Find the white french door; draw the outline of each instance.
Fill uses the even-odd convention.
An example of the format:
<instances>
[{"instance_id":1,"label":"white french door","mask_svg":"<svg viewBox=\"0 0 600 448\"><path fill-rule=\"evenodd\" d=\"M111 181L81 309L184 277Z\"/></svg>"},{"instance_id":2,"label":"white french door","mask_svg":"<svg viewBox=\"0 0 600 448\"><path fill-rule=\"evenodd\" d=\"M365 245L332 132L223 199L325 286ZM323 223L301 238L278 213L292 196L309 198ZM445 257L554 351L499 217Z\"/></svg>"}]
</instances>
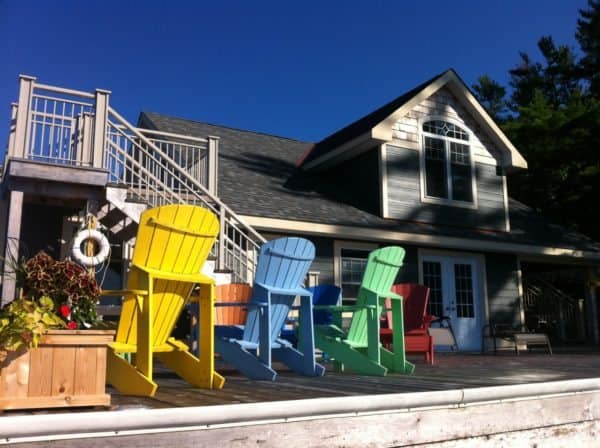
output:
<instances>
[{"instance_id":1,"label":"white french door","mask_svg":"<svg viewBox=\"0 0 600 448\"><path fill-rule=\"evenodd\" d=\"M477 258L458 256L423 255L421 259L421 269L422 283L430 288L429 309L430 314L440 317L445 316L449 317L459 351L467 351L479 350L481 345L482 325L483 320L482 311L483 310L479 263Z\"/></svg>"}]
</instances>

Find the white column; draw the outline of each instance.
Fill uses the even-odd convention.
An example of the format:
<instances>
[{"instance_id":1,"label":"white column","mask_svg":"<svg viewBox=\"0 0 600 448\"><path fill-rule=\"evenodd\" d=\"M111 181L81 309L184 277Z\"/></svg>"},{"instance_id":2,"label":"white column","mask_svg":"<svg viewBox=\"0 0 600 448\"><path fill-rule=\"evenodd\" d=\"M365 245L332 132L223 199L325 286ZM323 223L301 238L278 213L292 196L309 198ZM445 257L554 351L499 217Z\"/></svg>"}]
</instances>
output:
<instances>
[{"instance_id":1,"label":"white column","mask_svg":"<svg viewBox=\"0 0 600 448\"><path fill-rule=\"evenodd\" d=\"M21 231L21 223L24 193L20 191L9 191L8 215L6 229L6 241L4 253L5 262L3 271L2 292L2 298L1 303L4 305L14 300L16 292L16 282L10 266L6 262L13 259L18 260L19 252L19 243Z\"/></svg>"},{"instance_id":2,"label":"white column","mask_svg":"<svg viewBox=\"0 0 600 448\"><path fill-rule=\"evenodd\" d=\"M218 191L217 192L218 181L218 151L219 137L212 136L208 136L208 143L207 166L208 171L207 176L207 187L210 193L217 197Z\"/></svg>"},{"instance_id":3,"label":"white column","mask_svg":"<svg viewBox=\"0 0 600 448\"><path fill-rule=\"evenodd\" d=\"M16 124L14 137L13 154L8 154L17 158L26 158L27 152L29 148L30 126L31 116L31 105L34 87L36 78L20 74L19 81L20 79L18 106L16 116Z\"/></svg>"},{"instance_id":4,"label":"white column","mask_svg":"<svg viewBox=\"0 0 600 448\"><path fill-rule=\"evenodd\" d=\"M103 162L107 127L108 111L110 91L100 89L96 89L95 107L95 111L94 134L92 144L92 166L96 168L104 168L104 160Z\"/></svg>"}]
</instances>

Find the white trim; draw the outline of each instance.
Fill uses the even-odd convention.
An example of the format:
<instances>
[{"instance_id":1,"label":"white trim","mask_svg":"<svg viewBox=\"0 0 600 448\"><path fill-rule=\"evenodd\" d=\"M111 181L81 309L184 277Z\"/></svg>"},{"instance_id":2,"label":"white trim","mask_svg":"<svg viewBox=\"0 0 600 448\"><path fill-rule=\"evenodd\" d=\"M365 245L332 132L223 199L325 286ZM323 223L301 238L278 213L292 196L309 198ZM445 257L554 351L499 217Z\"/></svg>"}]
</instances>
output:
<instances>
[{"instance_id":1,"label":"white trim","mask_svg":"<svg viewBox=\"0 0 600 448\"><path fill-rule=\"evenodd\" d=\"M248 225L262 230L271 231L298 232L306 234L370 241L399 243L401 242L454 249L464 250L485 251L503 253L575 258L583 261L600 262L600 253L556 247L551 247L480 240L467 238L420 234L364 227L319 223L242 215L240 216Z\"/></svg>"},{"instance_id":2,"label":"white trim","mask_svg":"<svg viewBox=\"0 0 600 448\"><path fill-rule=\"evenodd\" d=\"M510 224L509 201L506 174L503 169L502 178L503 200L504 204L505 218L505 231L510 233L511 228Z\"/></svg>"},{"instance_id":3,"label":"white trim","mask_svg":"<svg viewBox=\"0 0 600 448\"><path fill-rule=\"evenodd\" d=\"M368 149L371 145L373 138L372 133L369 131L351 140L313 160L301 166L302 169L307 170L318 166L321 170L332 164L341 162L351 157L355 152L359 154L361 149ZM334 158L338 159L334 162L327 163ZM303 158L308 157L310 154L306 154ZM383 142L384 140L379 141Z\"/></svg>"},{"instance_id":4,"label":"white trim","mask_svg":"<svg viewBox=\"0 0 600 448\"><path fill-rule=\"evenodd\" d=\"M448 251L433 249L418 248L417 251L419 283L423 284L423 271L422 267L425 257L436 257L449 259L453 258L458 261L463 260L473 261L475 266L476 271L473 276L474 284L478 289L476 293L480 300L479 307L474 310L479 311L481 315L479 321L482 325L481 332L483 331L483 326L489 322L490 313L487 286L487 278L486 259L483 254L457 251Z\"/></svg>"},{"instance_id":5,"label":"white trim","mask_svg":"<svg viewBox=\"0 0 600 448\"><path fill-rule=\"evenodd\" d=\"M329 166L338 162L330 160L345 152L349 147L356 146L359 141L363 143L365 138L381 142L393 142L393 127L396 122L422 101L435 93L441 88L447 85L467 110L482 127L490 137L492 141L503 153L503 166L509 166L526 169L527 162L510 141L460 79L452 70L448 70L442 76L425 87L390 115L381 122L374 126L371 130L334 150L326 153L303 166L304 169L310 169L327 162ZM344 154L343 161L352 154Z\"/></svg>"},{"instance_id":6,"label":"white trim","mask_svg":"<svg viewBox=\"0 0 600 448\"><path fill-rule=\"evenodd\" d=\"M381 144L379 151L379 160L380 186L381 184L380 193L380 204L381 216L384 218L389 218L389 209L388 186L388 178L387 155L387 144Z\"/></svg>"},{"instance_id":7,"label":"white trim","mask_svg":"<svg viewBox=\"0 0 600 448\"><path fill-rule=\"evenodd\" d=\"M334 240L334 283L339 286L342 287L341 270L341 253L342 249L349 249L369 251L369 252L378 248L378 244L341 240Z\"/></svg>"},{"instance_id":8,"label":"white trim","mask_svg":"<svg viewBox=\"0 0 600 448\"><path fill-rule=\"evenodd\" d=\"M421 202L472 209L478 209L478 199L477 180L475 163L473 155L472 142L473 131L465 124L450 117L439 115L431 115L420 118L417 122L417 133L420 143L419 171L421 190ZM424 137L436 138L444 141L444 149L446 153L446 158L447 186L448 196L452 195L451 176L451 157L448 142L453 142L461 144L468 147L470 160L471 176L472 202L461 201L448 198L440 198L426 195L426 174L425 170L426 156ZM439 135L423 131L423 124L427 122L436 120L451 123L467 132L468 136L468 140L463 140Z\"/></svg>"},{"instance_id":9,"label":"white trim","mask_svg":"<svg viewBox=\"0 0 600 448\"><path fill-rule=\"evenodd\" d=\"M457 75L451 72L453 82L449 82L448 85L455 95L463 97L466 101L467 105L476 121L478 121L488 132L488 133L498 146L506 150L503 162L503 166L514 166L512 167L527 169L527 162L507 137L468 89L457 76Z\"/></svg>"}]
</instances>

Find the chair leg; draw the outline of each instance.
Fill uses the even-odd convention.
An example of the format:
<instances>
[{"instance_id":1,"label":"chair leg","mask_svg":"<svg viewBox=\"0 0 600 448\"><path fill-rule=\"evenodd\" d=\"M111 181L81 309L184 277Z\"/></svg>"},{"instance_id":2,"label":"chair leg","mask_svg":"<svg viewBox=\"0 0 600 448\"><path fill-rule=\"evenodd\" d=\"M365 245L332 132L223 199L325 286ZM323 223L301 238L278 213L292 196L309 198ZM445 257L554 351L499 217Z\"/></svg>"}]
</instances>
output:
<instances>
[{"instance_id":1,"label":"chair leg","mask_svg":"<svg viewBox=\"0 0 600 448\"><path fill-rule=\"evenodd\" d=\"M271 367L264 364L254 355L249 352L236 343L217 339L216 344L215 351L220 354L227 363L231 364L243 374L252 379L274 381L277 374Z\"/></svg>"},{"instance_id":2,"label":"chair leg","mask_svg":"<svg viewBox=\"0 0 600 448\"><path fill-rule=\"evenodd\" d=\"M158 385L151 379L145 376L131 364L117 354L110 347L107 351L107 376L106 381L121 392L129 395L144 396L151 397L155 395Z\"/></svg>"},{"instance_id":3,"label":"chair leg","mask_svg":"<svg viewBox=\"0 0 600 448\"><path fill-rule=\"evenodd\" d=\"M176 350L171 352L155 353L156 357L179 376L190 384L196 387L210 389L223 387L224 381L217 380L215 384L214 375L218 375L211 367L210 363L205 363L194 356L188 351L182 351Z\"/></svg>"},{"instance_id":4,"label":"chair leg","mask_svg":"<svg viewBox=\"0 0 600 448\"><path fill-rule=\"evenodd\" d=\"M282 347L277 349L273 349L273 357L278 361L283 363L296 372L303 375L310 376L322 376L325 372L325 368L317 363L313 363L307 362L305 355L292 347Z\"/></svg>"},{"instance_id":5,"label":"chair leg","mask_svg":"<svg viewBox=\"0 0 600 448\"><path fill-rule=\"evenodd\" d=\"M322 350L328 353L337 361L343 364L344 368L347 368L357 373L376 376L385 376L387 373L387 368L373 361L368 357L349 346L342 341L336 341L316 334L316 346Z\"/></svg>"},{"instance_id":6,"label":"chair leg","mask_svg":"<svg viewBox=\"0 0 600 448\"><path fill-rule=\"evenodd\" d=\"M382 364L390 370L394 372L409 374L414 373L415 365L405 359L405 356L400 356L385 349L381 348L380 351L381 360Z\"/></svg>"}]
</instances>

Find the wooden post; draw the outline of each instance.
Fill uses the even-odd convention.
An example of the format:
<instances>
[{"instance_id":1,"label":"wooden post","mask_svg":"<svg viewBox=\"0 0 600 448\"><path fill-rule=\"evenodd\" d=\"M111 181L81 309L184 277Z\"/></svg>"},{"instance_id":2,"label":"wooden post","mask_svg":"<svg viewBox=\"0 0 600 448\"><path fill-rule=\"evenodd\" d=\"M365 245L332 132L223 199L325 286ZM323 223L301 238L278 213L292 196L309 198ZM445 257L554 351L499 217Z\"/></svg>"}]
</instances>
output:
<instances>
[{"instance_id":1,"label":"wooden post","mask_svg":"<svg viewBox=\"0 0 600 448\"><path fill-rule=\"evenodd\" d=\"M208 136L207 171L207 187L210 193L216 196L218 194L217 190L218 182L218 151L219 137L212 136Z\"/></svg>"},{"instance_id":2,"label":"wooden post","mask_svg":"<svg viewBox=\"0 0 600 448\"><path fill-rule=\"evenodd\" d=\"M14 300L16 292L16 282L7 261L13 259L18 259L19 253L19 242L21 230L21 223L24 193L20 191L9 191L8 219L6 229L6 240L4 254L5 263L3 268L2 297L1 304L4 305Z\"/></svg>"},{"instance_id":3,"label":"wooden post","mask_svg":"<svg viewBox=\"0 0 600 448\"><path fill-rule=\"evenodd\" d=\"M96 89L95 108L95 114L94 131L92 145L92 166L96 168L104 168L104 163L103 159L104 157L105 142L107 129L108 111L110 91L100 89Z\"/></svg>"},{"instance_id":4,"label":"wooden post","mask_svg":"<svg viewBox=\"0 0 600 448\"><path fill-rule=\"evenodd\" d=\"M10 156L18 158L26 158L29 148L31 113L31 104L36 77L23 75L18 76L20 80L18 106L16 115L15 132L14 137L13 152Z\"/></svg>"}]
</instances>

